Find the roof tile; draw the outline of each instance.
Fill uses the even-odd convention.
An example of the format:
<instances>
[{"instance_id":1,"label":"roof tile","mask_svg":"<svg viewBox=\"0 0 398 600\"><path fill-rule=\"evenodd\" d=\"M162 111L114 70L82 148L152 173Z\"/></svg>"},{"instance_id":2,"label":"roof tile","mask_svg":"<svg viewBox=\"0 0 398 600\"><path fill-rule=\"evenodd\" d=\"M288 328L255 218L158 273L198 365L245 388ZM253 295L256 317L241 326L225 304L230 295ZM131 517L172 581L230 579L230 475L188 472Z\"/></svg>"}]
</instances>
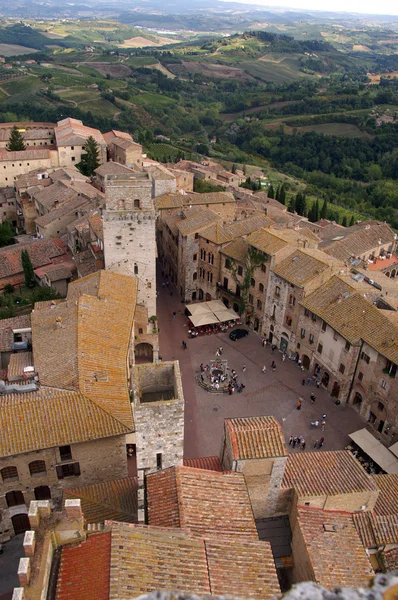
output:
<instances>
[{"instance_id":1,"label":"roof tile","mask_svg":"<svg viewBox=\"0 0 398 600\"><path fill-rule=\"evenodd\" d=\"M233 459L239 460L286 456L287 454L284 438L280 423L272 416L267 416L263 417L258 417L227 419L225 421L226 434L230 441L233 454Z\"/></svg>"}]
</instances>

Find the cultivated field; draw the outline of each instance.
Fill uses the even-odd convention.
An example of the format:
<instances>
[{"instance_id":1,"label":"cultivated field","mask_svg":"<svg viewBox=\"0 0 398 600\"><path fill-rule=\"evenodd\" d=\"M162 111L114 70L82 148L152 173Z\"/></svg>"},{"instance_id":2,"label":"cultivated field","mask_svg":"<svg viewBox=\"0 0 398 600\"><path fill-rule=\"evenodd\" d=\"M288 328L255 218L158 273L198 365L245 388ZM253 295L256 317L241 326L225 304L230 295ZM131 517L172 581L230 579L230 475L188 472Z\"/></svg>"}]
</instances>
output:
<instances>
[{"instance_id":1,"label":"cultivated field","mask_svg":"<svg viewBox=\"0 0 398 600\"><path fill-rule=\"evenodd\" d=\"M290 56L284 57L278 60L274 60L266 56L258 60L254 61L244 61L240 64L241 68L254 77L278 84L290 83L301 77L314 77L300 71L300 64L298 59Z\"/></svg>"},{"instance_id":2,"label":"cultivated field","mask_svg":"<svg viewBox=\"0 0 398 600\"><path fill-rule=\"evenodd\" d=\"M321 134L339 136L352 138L355 137L365 137L370 138L371 136L365 132L362 131L355 125L347 123L323 123L325 124L307 125L309 126L298 127L297 130L302 132L311 131Z\"/></svg>"},{"instance_id":3,"label":"cultivated field","mask_svg":"<svg viewBox=\"0 0 398 600\"><path fill-rule=\"evenodd\" d=\"M105 76L109 74L112 77L121 78L127 76L131 74L131 70L128 66L117 63L91 62L87 62L83 63L80 63L80 65L87 65L89 68L94 69L100 73L100 74Z\"/></svg>"},{"instance_id":4,"label":"cultivated field","mask_svg":"<svg viewBox=\"0 0 398 600\"><path fill-rule=\"evenodd\" d=\"M35 49L18 45L0 43L0 55L6 57L20 55L34 53L38 51Z\"/></svg>"},{"instance_id":5,"label":"cultivated field","mask_svg":"<svg viewBox=\"0 0 398 600\"><path fill-rule=\"evenodd\" d=\"M251 79L251 75L247 73L241 68L232 67L224 65L210 63L198 62L182 61L182 64L187 73L201 73L205 76L209 77L224 78L233 78L239 80L244 80Z\"/></svg>"}]
</instances>

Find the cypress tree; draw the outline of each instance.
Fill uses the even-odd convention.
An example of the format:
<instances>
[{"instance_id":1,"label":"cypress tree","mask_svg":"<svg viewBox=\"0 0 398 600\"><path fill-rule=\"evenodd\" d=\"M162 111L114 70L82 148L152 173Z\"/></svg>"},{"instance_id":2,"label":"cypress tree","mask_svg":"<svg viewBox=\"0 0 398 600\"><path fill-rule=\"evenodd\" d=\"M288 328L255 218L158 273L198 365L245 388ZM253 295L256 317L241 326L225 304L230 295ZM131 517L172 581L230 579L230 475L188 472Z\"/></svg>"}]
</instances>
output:
<instances>
[{"instance_id":1,"label":"cypress tree","mask_svg":"<svg viewBox=\"0 0 398 600\"><path fill-rule=\"evenodd\" d=\"M291 196L290 201L289 199L288 211L294 213L296 209L296 205L294 196Z\"/></svg>"},{"instance_id":2,"label":"cypress tree","mask_svg":"<svg viewBox=\"0 0 398 600\"><path fill-rule=\"evenodd\" d=\"M322 208L320 212L320 218L322 219L326 219L327 217L327 200L325 199L323 203Z\"/></svg>"},{"instance_id":3,"label":"cypress tree","mask_svg":"<svg viewBox=\"0 0 398 600\"><path fill-rule=\"evenodd\" d=\"M234 174L236 174L237 169L237 165L234 163L233 163L231 171Z\"/></svg>"},{"instance_id":4,"label":"cypress tree","mask_svg":"<svg viewBox=\"0 0 398 600\"><path fill-rule=\"evenodd\" d=\"M314 206L315 206L314 211L314 222L318 221L319 219L320 214L319 207L319 203L318 199L317 199Z\"/></svg>"},{"instance_id":5,"label":"cypress tree","mask_svg":"<svg viewBox=\"0 0 398 600\"><path fill-rule=\"evenodd\" d=\"M275 198L278 202L279 201L280 195L280 187L279 184L276 190Z\"/></svg>"},{"instance_id":6,"label":"cypress tree","mask_svg":"<svg viewBox=\"0 0 398 600\"><path fill-rule=\"evenodd\" d=\"M286 199L286 193L285 189L284 184L282 184L279 195L279 202L285 205Z\"/></svg>"},{"instance_id":7,"label":"cypress tree","mask_svg":"<svg viewBox=\"0 0 398 600\"><path fill-rule=\"evenodd\" d=\"M11 131L11 132L8 144L8 149L11 151L22 151L26 149L23 136L22 135L18 130L16 126L14 126Z\"/></svg>"},{"instance_id":8,"label":"cypress tree","mask_svg":"<svg viewBox=\"0 0 398 600\"><path fill-rule=\"evenodd\" d=\"M82 174L86 176L90 176L99 165L99 150L98 145L94 138L91 136L87 138L85 149L85 154L82 154L80 163L76 165L79 170Z\"/></svg>"},{"instance_id":9,"label":"cypress tree","mask_svg":"<svg viewBox=\"0 0 398 600\"><path fill-rule=\"evenodd\" d=\"M302 194L302 210L301 215L305 217L307 216L307 207L305 194Z\"/></svg>"},{"instance_id":10,"label":"cypress tree","mask_svg":"<svg viewBox=\"0 0 398 600\"><path fill-rule=\"evenodd\" d=\"M349 226L351 227L352 226L355 224L354 216L352 214Z\"/></svg>"},{"instance_id":11,"label":"cypress tree","mask_svg":"<svg viewBox=\"0 0 398 600\"><path fill-rule=\"evenodd\" d=\"M268 191L267 196L272 199L274 199L275 195L274 189L272 185L273 184L271 184L268 189Z\"/></svg>"},{"instance_id":12,"label":"cypress tree","mask_svg":"<svg viewBox=\"0 0 398 600\"><path fill-rule=\"evenodd\" d=\"M347 227L347 218L344 214L342 221L342 226Z\"/></svg>"},{"instance_id":13,"label":"cypress tree","mask_svg":"<svg viewBox=\"0 0 398 600\"><path fill-rule=\"evenodd\" d=\"M31 288L35 286L35 277L32 263L29 255L27 249L21 251L21 261L24 273L25 283L27 287Z\"/></svg>"},{"instance_id":14,"label":"cypress tree","mask_svg":"<svg viewBox=\"0 0 398 600\"><path fill-rule=\"evenodd\" d=\"M302 195L299 191L296 195L295 200L295 211L296 211L298 215L302 215Z\"/></svg>"}]
</instances>

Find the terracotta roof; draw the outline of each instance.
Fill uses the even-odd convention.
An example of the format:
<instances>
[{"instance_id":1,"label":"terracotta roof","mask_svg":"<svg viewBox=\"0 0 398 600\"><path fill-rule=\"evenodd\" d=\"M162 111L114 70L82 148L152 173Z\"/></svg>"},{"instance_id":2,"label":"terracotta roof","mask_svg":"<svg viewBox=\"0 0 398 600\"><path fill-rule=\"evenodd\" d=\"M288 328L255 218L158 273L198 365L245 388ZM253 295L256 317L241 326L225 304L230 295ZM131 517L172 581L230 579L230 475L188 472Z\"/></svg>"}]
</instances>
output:
<instances>
[{"instance_id":1,"label":"terracotta roof","mask_svg":"<svg viewBox=\"0 0 398 600\"><path fill-rule=\"evenodd\" d=\"M101 176L120 174L131 173L132 169L124 165L111 161L107 161L109 162L104 163L95 169L95 173Z\"/></svg>"},{"instance_id":2,"label":"terracotta roof","mask_svg":"<svg viewBox=\"0 0 398 600\"><path fill-rule=\"evenodd\" d=\"M307 556L313 573L313 580L329 589L336 586L347 587L361 587L367 584L373 573L373 569L353 523L351 514L334 511L326 511L314 508L297 507L298 516L297 521L303 540L307 555L301 555L301 560L307 563Z\"/></svg>"},{"instance_id":3,"label":"terracotta roof","mask_svg":"<svg viewBox=\"0 0 398 600\"><path fill-rule=\"evenodd\" d=\"M60 180L78 182L78 181L87 182L89 178L81 173L77 168L73 166L67 167L62 167L55 170L49 173L49 179L53 182Z\"/></svg>"},{"instance_id":4,"label":"terracotta roof","mask_svg":"<svg viewBox=\"0 0 398 600\"><path fill-rule=\"evenodd\" d=\"M208 209L204 209L196 212L190 216L177 223L177 227L183 236L186 236L198 232L213 223L221 220L220 216L212 211ZM189 212L186 213L189 215Z\"/></svg>"},{"instance_id":5,"label":"terracotta roof","mask_svg":"<svg viewBox=\"0 0 398 600\"><path fill-rule=\"evenodd\" d=\"M12 345L14 341L13 329L31 328L31 318L30 314L28 315L23 315L6 319L0 319L0 352L8 352L12 350Z\"/></svg>"},{"instance_id":6,"label":"terracotta roof","mask_svg":"<svg viewBox=\"0 0 398 600\"><path fill-rule=\"evenodd\" d=\"M138 482L136 477L130 477L121 479L103 482L86 486L63 490L63 499L71 499L80 498L84 518L87 523L98 523L110 520L129 522L133 523L137 521L137 498Z\"/></svg>"},{"instance_id":7,"label":"terracotta roof","mask_svg":"<svg viewBox=\"0 0 398 600\"><path fill-rule=\"evenodd\" d=\"M248 236L247 241L249 244L262 251L269 255L273 255L288 245L288 242L286 241L274 232L271 232L265 229L261 229Z\"/></svg>"},{"instance_id":8,"label":"terracotta roof","mask_svg":"<svg viewBox=\"0 0 398 600\"><path fill-rule=\"evenodd\" d=\"M141 145L137 143L132 140L124 139L118 139L117 137L112 140L112 143L116 146L125 150L132 148L138 149L142 150L142 145Z\"/></svg>"},{"instance_id":9,"label":"terracotta roof","mask_svg":"<svg viewBox=\"0 0 398 600\"><path fill-rule=\"evenodd\" d=\"M79 253L74 256L74 261L80 277L84 278L89 275L91 275L99 271L95 257L93 255L92 251L89 249Z\"/></svg>"},{"instance_id":10,"label":"terracotta roof","mask_svg":"<svg viewBox=\"0 0 398 600\"><path fill-rule=\"evenodd\" d=\"M111 532L90 534L85 541L73 546L63 546L60 563L56 591L56 600L100 600L109 600L110 568L111 544Z\"/></svg>"},{"instance_id":11,"label":"terracotta roof","mask_svg":"<svg viewBox=\"0 0 398 600\"><path fill-rule=\"evenodd\" d=\"M108 144L108 141L112 141L112 138L117 138L126 139L132 141L134 141L132 137L129 133L116 130L112 130L104 134L104 138L107 142Z\"/></svg>"},{"instance_id":12,"label":"terracotta roof","mask_svg":"<svg viewBox=\"0 0 398 600\"><path fill-rule=\"evenodd\" d=\"M262 541L248 541L235 540L227 543L213 539L205 542L206 553L209 570L211 593L218 596L231 595L240 598L248 597L259 600L263 600L281 594L270 544Z\"/></svg>"},{"instance_id":13,"label":"terracotta roof","mask_svg":"<svg viewBox=\"0 0 398 600\"><path fill-rule=\"evenodd\" d=\"M152 165L150 166L145 168L146 171L150 173L155 180L175 180L175 176L167 169L166 168L161 166L162 165Z\"/></svg>"},{"instance_id":14,"label":"terracotta roof","mask_svg":"<svg viewBox=\"0 0 398 600\"><path fill-rule=\"evenodd\" d=\"M236 200L231 192L211 192L207 193L189 193L184 195L185 204L194 205L221 204L232 203L236 204Z\"/></svg>"},{"instance_id":15,"label":"terracotta roof","mask_svg":"<svg viewBox=\"0 0 398 600\"><path fill-rule=\"evenodd\" d=\"M90 400L81 393L55 388L42 386L37 392L33 392L21 394L8 394L2 397L0 403L0 428L2 432L0 439L0 456L8 456L64 445L129 433L131 428L124 425L101 407Z\"/></svg>"},{"instance_id":16,"label":"terracotta roof","mask_svg":"<svg viewBox=\"0 0 398 600\"><path fill-rule=\"evenodd\" d=\"M299 496L320 496L337 495L348 493L378 490L375 482L350 452L345 450L339 451L330 451L317 453L313 452L308 452L300 454L289 454L282 483L282 488L294 488Z\"/></svg>"},{"instance_id":17,"label":"terracotta roof","mask_svg":"<svg viewBox=\"0 0 398 600\"><path fill-rule=\"evenodd\" d=\"M8 367L8 380L14 380L23 377L24 373L24 368L29 366L33 366L33 361L32 352L17 352L10 355L10 361Z\"/></svg>"},{"instance_id":18,"label":"terracotta roof","mask_svg":"<svg viewBox=\"0 0 398 600\"><path fill-rule=\"evenodd\" d=\"M353 345L362 339L379 353L398 365L398 328L379 310L352 287L338 277L334 277L303 300L300 304L321 318Z\"/></svg>"},{"instance_id":19,"label":"terracotta roof","mask_svg":"<svg viewBox=\"0 0 398 600\"><path fill-rule=\"evenodd\" d=\"M297 250L290 255L290 256L274 267L273 271L278 276L299 287L303 287L313 279L329 268L331 265L327 262L321 261L311 255L311 251L305 252L301 250ZM325 256L326 260L328 258L326 254Z\"/></svg>"},{"instance_id":20,"label":"terracotta roof","mask_svg":"<svg viewBox=\"0 0 398 600\"><path fill-rule=\"evenodd\" d=\"M40 187L39 191L30 190L29 195L32 197L47 210L51 210L55 205L57 200L59 204L76 197L76 191L70 186L66 185L65 181L61 180L57 180L51 185L44 187Z\"/></svg>"},{"instance_id":21,"label":"terracotta roof","mask_svg":"<svg viewBox=\"0 0 398 600\"><path fill-rule=\"evenodd\" d=\"M272 225L272 221L264 215L256 215L256 216L232 223L232 224L223 226L219 224L212 225L207 229L201 232L199 236L218 244L222 244L233 240L239 237L247 235L257 230L262 227L268 227Z\"/></svg>"},{"instance_id":22,"label":"terracotta roof","mask_svg":"<svg viewBox=\"0 0 398 600\"><path fill-rule=\"evenodd\" d=\"M154 199L154 204L157 209L165 209L182 208L185 204L183 195L179 193L171 194L172 193L167 193L159 196Z\"/></svg>"},{"instance_id":23,"label":"terracotta roof","mask_svg":"<svg viewBox=\"0 0 398 600\"><path fill-rule=\"evenodd\" d=\"M110 600L136 597L147 592L165 589L179 590L193 593L206 594L211 592L204 544L202 540L191 539L187 534L175 529L128 525L124 523L112 523L112 533Z\"/></svg>"},{"instance_id":24,"label":"terracotta roof","mask_svg":"<svg viewBox=\"0 0 398 600\"><path fill-rule=\"evenodd\" d=\"M70 215L74 217L77 212L94 208L93 203L91 200L74 192L74 196L63 202L58 206L35 220L36 225L40 227L44 227L63 217Z\"/></svg>"},{"instance_id":25,"label":"terracotta roof","mask_svg":"<svg viewBox=\"0 0 398 600\"><path fill-rule=\"evenodd\" d=\"M286 456L287 454L284 438L280 423L272 416L265 416L263 417L257 417L226 419L225 424L226 435L231 445L233 460L239 460Z\"/></svg>"},{"instance_id":26,"label":"terracotta roof","mask_svg":"<svg viewBox=\"0 0 398 600\"><path fill-rule=\"evenodd\" d=\"M256 600L267 600L280 592L270 545L266 542L255 541L215 540L196 539L178 529L116 523L111 523L111 565L110 600L134 597L156 590L175 590L191 594L206 595L247 596L247 590L250 589L250 597Z\"/></svg>"},{"instance_id":27,"label":"terracotta roof","mask_svg":"<svg viewBox=\"0 0 398 600\"><path fill-rule=\"evenodd\" d=\"M164 219L165 224L167 225L173 235L178 236L179 230L177 226L178 223L182 222L182 217L178 214L176 215L172 215L165 218Z\"/></svg>"},{"instance_id":28,"label":"terracotta roof","mask_svg":"<svg viewBox=\"0 0 398 600\"><path fill-rule=\"evenodd\" d=\"M90 226L97 238L103 240L103 223L101 215L99 212L95 212L88 215L88 221Z\"/></svg>"},{"instance_id":29,"label":"terracotta roof","mask_svg":"<svg viewBox=\"0 0 398 600\"><path fill-rule=\"evenodd\" d=\"M21 260L21 254L22 250L27 250L34 269L51 263L54 258L59 257L65 254L66 249L60 240L55 239L41 239L22 244L17 244L0 248L0 278L9 277L23 272Z\"/></svg>"},{"instance_id":30,"label":"terracotta roof","mask_svg":"<svg viewBox=\"0 0 398 600\"><path fill-rule=\"evenodd\" d=\"M183 462L184 466L201 469L213 471L222 472L222 468L220 460L218 456L211 456L209 457L205 457L185 459Z\"/></svg>"},{"instance_id":31,"label":"terracotta roof","mask_svg":"<svg viewBox=\"0 0 398 600\"><path fill-rule=\"evenodd\" d=\"M247 256L248 248L248 244L243 238L239 238L224 247L221 252L225 255L243 264L245 263Z\"/></svg>"},{"instance_id":32,"label":"terracotta roof","mask_svg":"<svg viewBox=\"0 0 398 600\"><path fill-rule=\"evenodd\" d=\"M39 160L50 159L50 149L30 149L18 151L8 151L4 148L0 148L0 161L16 161L35 160Z\"/></svg>"},{"instance_id":33,"label":"terracotta roof","mask_svg":"<svg viewBox=\"0 0 398 600\"><path fill-rule=\"evenodd\" d=\"M353 518L355 526L365 548L373 548L389 544L398 544L398 515L378 516L371 512L364 512L362 513L354 513Z\"/></svg>"},{"instance_id":34,"label":"terracotta roof","mask_svg":"<svg viewBox=\"0 0 398 600\"><path fill-rule=\"evenodd\" d=\"M242 474L236 473L226 475L222 473L183 466L170 468L147 476L148 508L148 521L150 525L165 526L179 526L194 537L233 537L237 539L258 539L257 533L244 478Z\"/></svg>"},{"instance_id":35,"label":"terracotta roof","mask_svg":"<svg viewBox=\"0 0 398 600\"><path fill-rule=\"evenodd\" d=\"M98 144L106 146L106 143L102 134L99 130L88 127L83 124L82 121L72 118L67 118L58 122L55 128L55 135L57 146L84 145L88 137L93 137Z\"/></svg>"},{"instance_id":36,"label":"terracotta roof","mask_svg":"<svg viewBox=\"0 0 398 600\"><path fill-rule=\"evenodd\" d=\"M361 255L366 254L371 250L376 249L381 245L390 243L394 244L394 232L388 224L375 221L367 221L349 228L345 228L342 232L338 232L336 236L327 239L320 243L320 247L327 253L341 260L346 260L352 257L361 257Z\"/></svg>"},{"instance_id":37,"label":"terracotta roof","mask_svg":"<svg viewBox=\"0 0 398 600\"><path fill-rule=\"evenodd\" d=\"M398 548L394 548L384 551L383 555L386 563L387 565L388 571L398 571Z\"/></svg>"},{"instance_id":38,"label":"terracotta roof","mask_svg":"<svg viewBox=\"0 0 398 600\"><path fill-rule=\"evenodd\" d=\"M380 490L380 492L373 512L377 515L398 515L398 474L383 474L373 476L377 486Z\"/></svg>"}]
</instances>

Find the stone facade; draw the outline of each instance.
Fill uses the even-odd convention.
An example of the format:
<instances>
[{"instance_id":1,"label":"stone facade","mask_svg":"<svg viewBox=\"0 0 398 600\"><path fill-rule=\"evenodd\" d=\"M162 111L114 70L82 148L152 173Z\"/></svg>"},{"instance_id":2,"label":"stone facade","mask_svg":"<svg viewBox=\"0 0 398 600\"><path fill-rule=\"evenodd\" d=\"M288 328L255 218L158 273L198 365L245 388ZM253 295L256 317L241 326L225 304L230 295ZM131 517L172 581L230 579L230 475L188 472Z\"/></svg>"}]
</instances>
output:
<instances>
[{"instance_id":1,"label":"stone facade","mask_svg":"<svg viewBox=\"0 0 398 600\"><path fill-rule=\"evenodd\" d=\"M156 223L154 207L151 195L152 189L151 177L145 173L135 173L131 175L121 175L107 176L105 181L106 207L103 214L104 248L106 269L130 275L136 275L138 279L138 302L143 304L147 307L149 316L156 315L156 234L155 229Z\"/></svg>"},{"instance_id":2,"label":"stone facade","mask_svg":"<svg viewBox=\"0 0 398 600\"><path fill-rule=\"evenodd\" d=\"M136 429L137 463L138 476L173 466L183 465L184 419L184 400L181 377L178 361L155 364L148 364L136 366L133 373L134 413Z\"/></svg>"},{"instance_id":3,"label":"stone facade","mask_svg":"<svg viewBox=\"0 0 398 600\"><path fill-rule=\"evenodd\" d=\"M12 466L17 468L19 478L10 480L0 477L0 509L2 513L2 519L0 523L0 541L14 535L12 520L13 516L27 513L27 508L31 500L42 499L35 496L44 492L49 492L51 496L51 502L56 506L60 505L63 490L69 487L82 486L120 478L127 477L127 460L125 436L118 436L70 445L72 458L67 460L62 460L59 448L50 448L19 455L0 458L0 472L3 476L3 468ZM80 468L80 474L68 476L60 479L57 474L57 467L64 465L70 465L78 463ZM44 461L46 471L30 474L29 464L35 461ZM17 497L15 494L7 500L6 494L10 492L20 492ZM13 503L18 503L9 507L8 502ZM47 486L48 490L43 490L43 486ZM18 497L22 500L20 504Z\"/></svg>"},{"instance_id":4,"label":"stone facade","mask_svg":"<svg viewBox=\"0 0 398 600\"><path fill-rule=\"evenodd\" d=\"M0 186L13 186L18 176L29 173L30 171L41 168L51 168L59 166L58 152L56 150L44 149L38 150L28 150L17 152L12 152L0 151Z\"/></svg>"}]
</instances>

